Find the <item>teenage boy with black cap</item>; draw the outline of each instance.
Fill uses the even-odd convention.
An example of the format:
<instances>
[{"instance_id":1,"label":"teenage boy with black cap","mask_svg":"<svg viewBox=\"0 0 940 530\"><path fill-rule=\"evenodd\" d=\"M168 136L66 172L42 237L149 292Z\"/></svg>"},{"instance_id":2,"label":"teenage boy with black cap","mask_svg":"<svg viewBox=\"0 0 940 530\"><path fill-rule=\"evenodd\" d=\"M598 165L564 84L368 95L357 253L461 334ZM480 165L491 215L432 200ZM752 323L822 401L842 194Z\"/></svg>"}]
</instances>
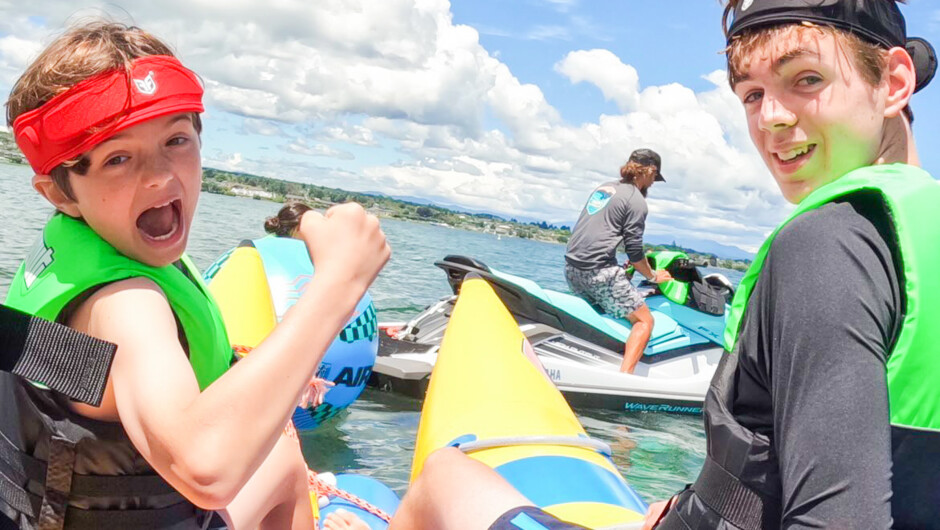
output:
<instances>
[{"instance_id":1,"label":"teenage boy with black cap","mask_svg":"<svg viewBox=\"0 0 940 530\"><path fill-rule=\"evenodd\" d=\"M625 346L621 372L632 373L649 340L654 323L652 315L641 296L617 261L616 252L621 241L630 261L638 271L651 281L659 283L672 279L665 270L653 271L643 252L643 237L648 209L645 198L654 181L663 181L660 156L651 149L637 149L631 154L627 163L620 168L621 181L605 183L594 190L580 215L566 249L566 279L572 291L588 301L601 307L605 313L616 318L628 319L633 326Z\"/></svg>"},{"instance_id":2,"label":"teenage boy with black cap","mask_svg":"<svg viewBox=\"0 0 940 530\"><path fill-rule=\"evenodd\" d=\"M936 66L935 53L926 41L907 38L904 19L894 0L734 0L725 11L730 84L745 107L751 137L786 198L799 206L767 240L738 288L726 332L727 353L719 366L704 404L708 455L698 480L676 497L658 528L836 528L940 527L940 310L940 277L931 271L940 259L940 184L920 169L910 124L909 98L931 80ZM651 512L647 526L659 517Z\"/></svg>"}]
</instances>

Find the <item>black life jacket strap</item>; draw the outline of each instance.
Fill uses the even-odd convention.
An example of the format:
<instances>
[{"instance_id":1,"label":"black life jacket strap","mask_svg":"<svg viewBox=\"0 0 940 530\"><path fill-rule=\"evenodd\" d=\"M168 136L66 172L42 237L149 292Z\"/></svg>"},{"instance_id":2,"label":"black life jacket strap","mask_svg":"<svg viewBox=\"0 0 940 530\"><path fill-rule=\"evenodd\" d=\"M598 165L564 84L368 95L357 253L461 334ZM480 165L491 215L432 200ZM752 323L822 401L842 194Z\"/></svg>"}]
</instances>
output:
<instances>
[{"instance_id":1,"label":"black life jacket strap","mask_svg":"<svg viewBox=\"0 0 940 530\"><path fill-rule=\"evenodd\" d=\"M42 483L45 476L45 466L37 460L19 452L15 445L7 439L3 432L0 432L0 498L16 510L27 515L34 520L38 515L42 500L41 496L31 493L22 486L30 480Z\"/></svg>"},{"instance_id":2,"label":"black life jacket strap","mask_svg":"<svg viewBox=\"0 0 940 530\"><path fill-rule=\"evenodd\" d=\"M108 510L86 510L69 507L66 516L69 530L82 530L151 528L170 529L183 528L190 529L194 527L194 521L198 521L200 516L203 516L202 511L186 500L167 507L158 509Z\"/></svg>"},{"instance_id":3,"label":"black life jacket strap","mask_svg":"<svg viewBox=\"0 0 940 530\"><path fill-rule=\"evenodd\" d=\"M50 439L50 459L48 463L22 452L0 432L0 498L14 509L33 519L49 525L52 529L62 517L69 523L69 529L73 528L73 516L83 520L95 516L118 520L122 517L129 517L136 521L149 517L167 516L172 520L184 511L184 507L177 507L163 514L160 510L96 510L89 512L68 506L68 497L101 498L116 499L180 495L158 474L107 476L74 474L74 445L66 439L58 437ZM38 495L21 486L30 482L44 486L44 495ZM133 528L139 525L101 524L95 523L87 528ZM133 512L137 515L119 516L107 515L114 511ZM189 506L189 517L195 508L186 500L180 503ZM148 519L150 525L161 519Z\"/></svg>"},{"instance_id":4,"label":"black life jacket strap","mask_svg":"<svg viewBox=\"0 0 940 530\"><path fill-rule=\"evenodd\" d=\"M18 512L25 514L31 518L35 518L39 512L42 501L41 497L30 492L19 485L19 482L13 480L0 461L0 501L5 503Z\"/></svg>"},{"instance_id":5,"label":"black life jacket strap","mask_svg":"<svg viewBox=\"0 0 940 530\"><path fill-rule=\"evenodd\" d=\"M160 496L174 493L176 490L157 474L143 475L123 475L115 476L74 474L71 480L71 493L75 496L95 498L108 497L133 497ZM43 485L48 474L46 463L20 451L0 432L0 471L6 470L12 474L12 479L19 484L31 480Z\"/></svg>"},{"instance_id":6,"label":"black life jacket strap","mask_svg":"<svg viewBox=\"0 0 940 530\"><path fill-rule=\"evenodd\" d=\"M100 405L116 349L115 345L86 335L59 324L44 320L5 306L0 305L0 370L13 373L28 380L40 383L74 400L96 406Z\"/></svg>"},{"instance_id":7,"label":"black life jacket strap","mask_svg":"<svg viewBox=\"0 0 940 530\"><path fill-rule=\"evenodd\" d=\"M22 452L0 431L0 473L7 476L16 483L25 483L28 479L43 484L46 474L46 466L43 462Z\"/></svg>"},{"instance_id":8,"label":"black life jacket strap","mask_svg":"<svg viewBox=\"0 0 940 530\"><path fill-rule=\"evenodd\" d=\"M766 508L765 499L752 489L745 485L736 477L724 469L710 457L706 457L703 468L692 489L697 497L711 509L738 528L745 530L761 530Z\"/></svg>"},{"instance_id":9,"label":"black life jacket strap","mask_svg":"<svg viewBox=\"0 0 940 530\"><path fill-rule=\"evenodd\" d=\"M39 514L38 530L63 530L72 486L72 479L76 455L75 443L57 436L52 436L49 442L49 458L46 466L45 487Z\"/></svg>"}]
</instances>

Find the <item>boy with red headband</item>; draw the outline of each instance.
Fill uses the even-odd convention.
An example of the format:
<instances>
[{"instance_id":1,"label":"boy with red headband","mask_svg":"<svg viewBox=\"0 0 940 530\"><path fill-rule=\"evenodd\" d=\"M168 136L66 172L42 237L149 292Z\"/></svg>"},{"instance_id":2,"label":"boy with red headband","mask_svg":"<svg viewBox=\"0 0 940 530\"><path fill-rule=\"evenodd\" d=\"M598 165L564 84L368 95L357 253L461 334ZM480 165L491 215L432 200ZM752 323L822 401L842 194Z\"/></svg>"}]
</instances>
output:
<instances>
[{"instance_id":1,"label":"boy with red headband","mask_svg":"<svg viewBox=\"0 0 940 530\"><path fill-rule=\"evenodd\" d=\"M4 515L23 528L194 528L216 524L209 511L218 511L229 528L313 528L306 467L298 443L283 434L285 423L321 359L305 352L324 352L391 253L376 219L356 205L334 206L324 216L306 211L292 234L306 242L317 272L304 295L254 353L230 367L231 351L218 310L184 251L200 187L199 131L203 89L197 76L182 65L162 42L140 29L109 23L94 23L72 29L49 46L18 80L8 102L8 117L20 147L34 169L33 185L57 210L11 285L7 304L118 344L100 407L76 402L67 395L87 399L109 368L101 354L61 355L50 363L72 367L71 377L54 385L55 391L0 375L0 524ZM443 530L450 528L581 528L563 523L536 508L490 468L449 447L431 455L398 510L389 528ZM324 522L327 528L348 528L364 524L347 513L334 513ZM59 372L33 370L25 375L35 382L46 380Z\"/></svg>"},{"instance_id":2,"label":"boy with red headband","mask_svg":"<svg viewBox=\"0 0 940 530\"><path fill-rule=\"evenodd\" d=\"M698 480L671 501L673 505L657 528L940 528L940 286L940 277L933 271L940 260L940 185L920 168L911 128L910 96L929 82L936 68L936 55L925 41L907 38L904 19L894 0L734 0L726 9L729 79L744 108L753 141L785 197L798 208L767 240L738 288L725 334L728 353L720 364L705 402L707 457ZM648 527L661 515L651 514Z\"/></svg>"},{"instance_id":3,"label":"boy with red headband","mask_svg":"<svg viewBox=\"0 0 940 530\"><path fill-rule=\"evenodd\" d=\"M57 208L32 252L18 271L9 291L8 305L118 344L103 400L98 407L67 400L61 394L7 378L0 380L5 399L0 424L5 459L0 467L0 512L25 528L194 528L209 521L203 510L218 510L232 528L312 528L305 464L297 443L283 435L285 424L325 351L391 253L376 219L354 204L333 207L324 215L306 213L297 233L306 243L318 272L301 300L253 354L230 368L231 352L219 312L184 251L201 188L200 136L203 88L199 78L180 63L160 40L137 28L102 22L72 28L43 51L17 82L8 101L8 122L34 172L33 187ZM75 365L73 385L108 367Z\"/></svg>"}]
</instances>

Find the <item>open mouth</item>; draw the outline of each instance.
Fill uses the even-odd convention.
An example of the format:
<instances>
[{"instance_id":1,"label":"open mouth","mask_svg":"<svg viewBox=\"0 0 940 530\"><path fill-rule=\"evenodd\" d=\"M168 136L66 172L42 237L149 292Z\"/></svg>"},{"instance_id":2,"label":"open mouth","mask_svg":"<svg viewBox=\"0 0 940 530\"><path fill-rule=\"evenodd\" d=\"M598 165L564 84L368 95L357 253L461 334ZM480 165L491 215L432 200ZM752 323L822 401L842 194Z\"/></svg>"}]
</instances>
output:
<instances>
[{"instance_id":1,"label":"open mouth","mask_svg":"<svg viewBox=\"0 0 940 530\"><path fill-rule=\"evenodd\" d=\"M816 147L816 144L810 144L780 153L774 153L774 155L782 165L789 165L798 163L809 157L814 151Z\"/></svg>"},{"instance_id":2,"label":"open mouth","mask_svg":"<svg viewBox=\"0 0 940 530\"><path fill-rule=\"evenodd\" d=\"M167 241L173 238L179 232L181 223L181 201L178 198L161 205L149 208L142 213L138 218L136 222L137 228L145 238L153 241L160 242Z\"/></svg>"}]
</instances>

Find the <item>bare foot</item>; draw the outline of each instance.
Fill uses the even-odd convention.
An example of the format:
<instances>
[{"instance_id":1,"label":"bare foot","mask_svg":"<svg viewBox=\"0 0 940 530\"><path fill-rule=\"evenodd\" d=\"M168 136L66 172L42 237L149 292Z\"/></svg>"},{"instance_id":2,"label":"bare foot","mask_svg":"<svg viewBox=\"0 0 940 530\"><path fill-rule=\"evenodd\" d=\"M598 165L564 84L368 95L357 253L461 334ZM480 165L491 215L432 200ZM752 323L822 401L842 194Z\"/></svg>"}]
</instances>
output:
<instances>
[{"instance_id":1,"label":"bare foot","mask_svg":"<svg viewBox=\"0 0 940 530\"><path fill-rule=\"evenodd\" d=\"M324 520L324 530L370 530L369 526L354 514L343 509L339 509L326 516Z\"/></svg>"}]
</instances>

